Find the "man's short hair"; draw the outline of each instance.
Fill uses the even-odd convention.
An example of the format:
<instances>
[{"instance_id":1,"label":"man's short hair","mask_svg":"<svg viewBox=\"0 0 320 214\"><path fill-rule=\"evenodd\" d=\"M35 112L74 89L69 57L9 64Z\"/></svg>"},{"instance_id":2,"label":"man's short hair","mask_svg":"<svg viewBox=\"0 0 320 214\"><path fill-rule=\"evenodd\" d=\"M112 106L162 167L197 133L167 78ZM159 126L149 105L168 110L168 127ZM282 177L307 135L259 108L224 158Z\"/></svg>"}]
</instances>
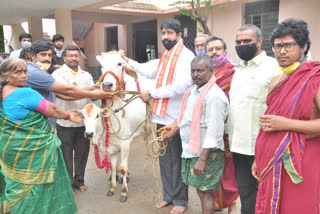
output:
<instances>
[{"instance_id":1,"label":"man's short hair","mask_svg":"<svg viewBox=\"0 0 320 214\"><path fill-rule=\"evenodd\" d=\"M224 47L224 50L228 49L227 48L226 42L222 39L218 37L214 36L209 36L206 41L205 46L205 50L209 42L213 41L218 40L222 42Z\"/></svg>"},{"instance_id":2,"label":"man's short hair","mask_svg":"<svg viewBox=\"0 0 320 214\"><path fill-rule=\"evenodd\" d=\"M49 41L42 40L38 40L32 44L31 47L31 52L34 56L39 53L39 52L44 51L52 50L52 43Z\"/></svg>"},{"instance_id":3,"label":"man's short hair","mask_svg":"<svg viewBox=\"0 0 320 214\"><path fill-rule=\"evenodd\" d=\"M261 32L260 28L255 25L251 24L246 24L242 26L237 30L237 34L239 32L247 31L248 30L252 30L254 33L257 40L261 37Z\"/></svg>"},{"instance_id":4,"label":"man's short hair","mask_svg":"<svg viewBox=\"0 0 320 214\"><path fill-rule=\"evenodd\" d=\"M52 43L57 42L55 41L62 40L64 43L64 37L60 34L55 34L52 38Z\"/></svg>"},{"instance_id":5,"label":"man's short hair","mask_svg":"<svg viewBox=\"0 0 320 214\"><path fill-rule=\"evenodd\" d=\"M23 33L19 35L19 41L20 43L22 39L25 38L30 38L31 42L32 40L32 36L29 34L27 33Z\"/></svg>"},{"instance_id":6,"label":"man's short hair","mask_svg":"<svg viewBox=\"0 0 320 214\"><path fill-rule=\"evenodd\" d=\"M62 56L66 56L67 52L70 51L78 51L79 53L79 57L81 55L81 51L80 48L76 47L78 46L72 45L68 45L64 50L62 54Z\"/></svg>"},{"instance_id":7,"label":"man's short hair","mask_svg":"<svg viewBox=\"0 0 320 214\"><path fill-rule=\"evenodd\" d=\"M208 35L206 34L198 34L195 39L195 41L199 38L203 38L207 39L208 37Z\"/></svg>"},{"instance_id":8,"label":"man's short hair","mask_svg":"<svg viewBox=\"0 0 320 214\"><path fill-rule=\"evenodd\" d=\"M212 58L206 55L199 55L195 57L194 57L192 61L191 60L191 65L203 61L207 67L210 72L211 68L212 70L214 66L213 67L213 62Z\"/></svg>"},{"instance_id":9,"label":"man's short hair","mask_svg":"<svg viewBox=\"0 0 320 214\"><path fill-rule=\"evenodd\" d=\"M181 32L182 32L182 27L180 21L176 19L168 19L166 20L162 23L160 27L161 31L165 28L174 30L177 34Z\"/></svg>"},{"instance_id":10,"label":"man's short hair","mask_svg":"<svg viewBox=\"0 0 320 214\"><path fill-rule=\"evenodd\" d=\"M294 38L298 45L302 48L306 45L307 45L307 49L304 53L305 57L307 55L311 44L310 40L309 35L308 25L304 20L300 19L289 18L278 24L274 30L273 30L271 38L272 45L273 45L276 38L280 38L285 36L290 35Z\"/></svg>"}]
</instances>

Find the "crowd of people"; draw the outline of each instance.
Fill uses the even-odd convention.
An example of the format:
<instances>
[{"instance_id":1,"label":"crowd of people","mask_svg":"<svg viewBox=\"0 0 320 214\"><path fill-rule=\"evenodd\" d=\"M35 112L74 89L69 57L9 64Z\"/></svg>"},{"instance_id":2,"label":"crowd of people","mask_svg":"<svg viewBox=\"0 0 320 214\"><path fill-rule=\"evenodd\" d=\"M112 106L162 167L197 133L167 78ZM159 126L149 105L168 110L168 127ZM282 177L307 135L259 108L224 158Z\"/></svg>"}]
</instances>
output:
<instances>
[{"instance_id":1,"label":"crowd of people","mask_svg":"<svg viewBox=\"0 0 320 214\"><path fill-rule=\"evenodd\" d=\"M167 131L161 138L169 142L165 155L159 158L163 199L155 205L159 209L172 204L171 214L184 214L188 205L188 186L194 187L199 197L203 214L211 214L220 209L227 208L229 214L237 213L236 201L240 195L241 214L289 214L301 213L320 214L320 140L319 136L320 130L320 63L308 60L307 56L311 45L307 23L303 20L291 18L279 23L272 32L271 40L274 57L267 56L262 47L261 29L254 25L243 25L235 33L235 47L239 60L238 65L227 58L227 43L222 38L200 34L195 40L195 54L184 45L181 23L175 19L165 20L160 27L162 44L166 48L159 59L139 63L123 55L124 60L141 75L154 81L154 86L140 95L142 102L152 102L152 119L159 131ZM73 109L80 109L92 100L113 98L112 92L100 90L95 84L90 74L79 67L81 50L73 45L64 46L64 37L58 34L52 37L52 42L40 40L33 43L31 34L20 34L19 39L22 48L11 53L10 57L0 64L1 85L0 90L0 122L2 126L0 134L0 213L37 213L78 213L73 194L74 189L87 192L84 177L90 147L89 142L84 136L84 125Z\"/></svg>"}]
</instances>

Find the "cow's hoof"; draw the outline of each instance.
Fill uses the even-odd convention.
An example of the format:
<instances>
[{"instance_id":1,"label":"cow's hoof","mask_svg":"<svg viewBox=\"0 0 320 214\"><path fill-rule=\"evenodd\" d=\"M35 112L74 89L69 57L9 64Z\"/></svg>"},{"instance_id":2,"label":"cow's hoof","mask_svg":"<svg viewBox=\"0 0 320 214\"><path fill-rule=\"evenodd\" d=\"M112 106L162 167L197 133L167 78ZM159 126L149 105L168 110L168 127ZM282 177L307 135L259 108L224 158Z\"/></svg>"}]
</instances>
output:
<instances>
[{"instance_id":1,"label":"cow's hoof","mask_svg":"<svg viewBox=\"0 0 320 214\"><path fill-rule=\"evenodd\" d=\"M120 202L123 203L125 203L127 200L127 196L121 196L120 198Z\"/></svg>"},{"instance_id":2,"label":"cow's hoof","mask_svg":"<svg viewBox=\"0 0 320 214\"><path fill-rule=\"evenodd\" d=\"M111 191L107 191L109 192L105 195L109 196L113 196L114 194L115 193Z\"/></svg>"}]
</instances>

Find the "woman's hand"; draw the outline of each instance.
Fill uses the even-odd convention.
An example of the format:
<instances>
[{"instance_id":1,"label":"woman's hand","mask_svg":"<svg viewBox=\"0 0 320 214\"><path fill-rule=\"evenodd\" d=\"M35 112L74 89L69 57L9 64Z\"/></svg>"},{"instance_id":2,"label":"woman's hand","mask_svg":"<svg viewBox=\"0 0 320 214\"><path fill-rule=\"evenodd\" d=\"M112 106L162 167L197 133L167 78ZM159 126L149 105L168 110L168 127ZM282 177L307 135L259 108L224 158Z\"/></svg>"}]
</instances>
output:
<instances>
[{"instance_id":1,"label":"woman's hand","mask_svg":"<svg viewBox=\"0 0 320 214\"><path fill-rule=\"evenodd\" d=\"M70 116L69 120L72 122L81 123L83 122L81 118L79 117L80 115L81 114L76 111L73 110L69 112Z\"/></svg>"},{"instance_id":2,"label":"woman's hand","mask_svg":"<svg viewBox=\"0 0 320 214\"><path fill-rule=\"evenodd\" d=\"M269 131L277 131L288 130L288 124L290 121L290 119L281 116L273 115L263 115L261 116L260 117L259 123L260 127L264 130L263 131L271 132Z\"/></svg>"}]
</instances>

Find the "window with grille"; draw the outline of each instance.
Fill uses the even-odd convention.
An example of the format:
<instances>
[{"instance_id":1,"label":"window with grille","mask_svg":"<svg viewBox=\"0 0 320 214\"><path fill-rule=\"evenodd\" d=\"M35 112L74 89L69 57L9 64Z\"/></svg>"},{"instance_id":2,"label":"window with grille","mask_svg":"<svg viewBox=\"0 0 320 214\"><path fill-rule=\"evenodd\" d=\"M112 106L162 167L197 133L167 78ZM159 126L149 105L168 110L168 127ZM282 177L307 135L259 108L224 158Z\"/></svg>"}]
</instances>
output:
<instances>
[{"instance_id":1,"label":"window with grille","mask_svg":"<svg viewBox=\"0 0 320 214\"><path fill-rule=\"evenodd\" d=\"M255 15L253 16L252 17L252 24L255 25L261 29L261 16L259 15Z\"/></svg>"},{"instance_id":2,"label":"window with grille","mask_svg":"<svg viewBox=\"0 0 320 214\"><path fill-rule=\"evenodd\" d=\"M156 59L156 46L154 45L146 45L146 50L148 61L151 60Z\"/></svg>"},{"instance_id":3,"label":"window with grille","mask_svg":"<svg viewBox=\"0 0 320 214\"><path fill-rule=\"evenodd\" d=\"M107 39L106 46L107 46L106 49L107 51L111 51L113 50L118 51L118 27L116 26L114 27L107 27L106 30L106 38L107 36L106 41Z\"/></svg>"}]
</instances>

